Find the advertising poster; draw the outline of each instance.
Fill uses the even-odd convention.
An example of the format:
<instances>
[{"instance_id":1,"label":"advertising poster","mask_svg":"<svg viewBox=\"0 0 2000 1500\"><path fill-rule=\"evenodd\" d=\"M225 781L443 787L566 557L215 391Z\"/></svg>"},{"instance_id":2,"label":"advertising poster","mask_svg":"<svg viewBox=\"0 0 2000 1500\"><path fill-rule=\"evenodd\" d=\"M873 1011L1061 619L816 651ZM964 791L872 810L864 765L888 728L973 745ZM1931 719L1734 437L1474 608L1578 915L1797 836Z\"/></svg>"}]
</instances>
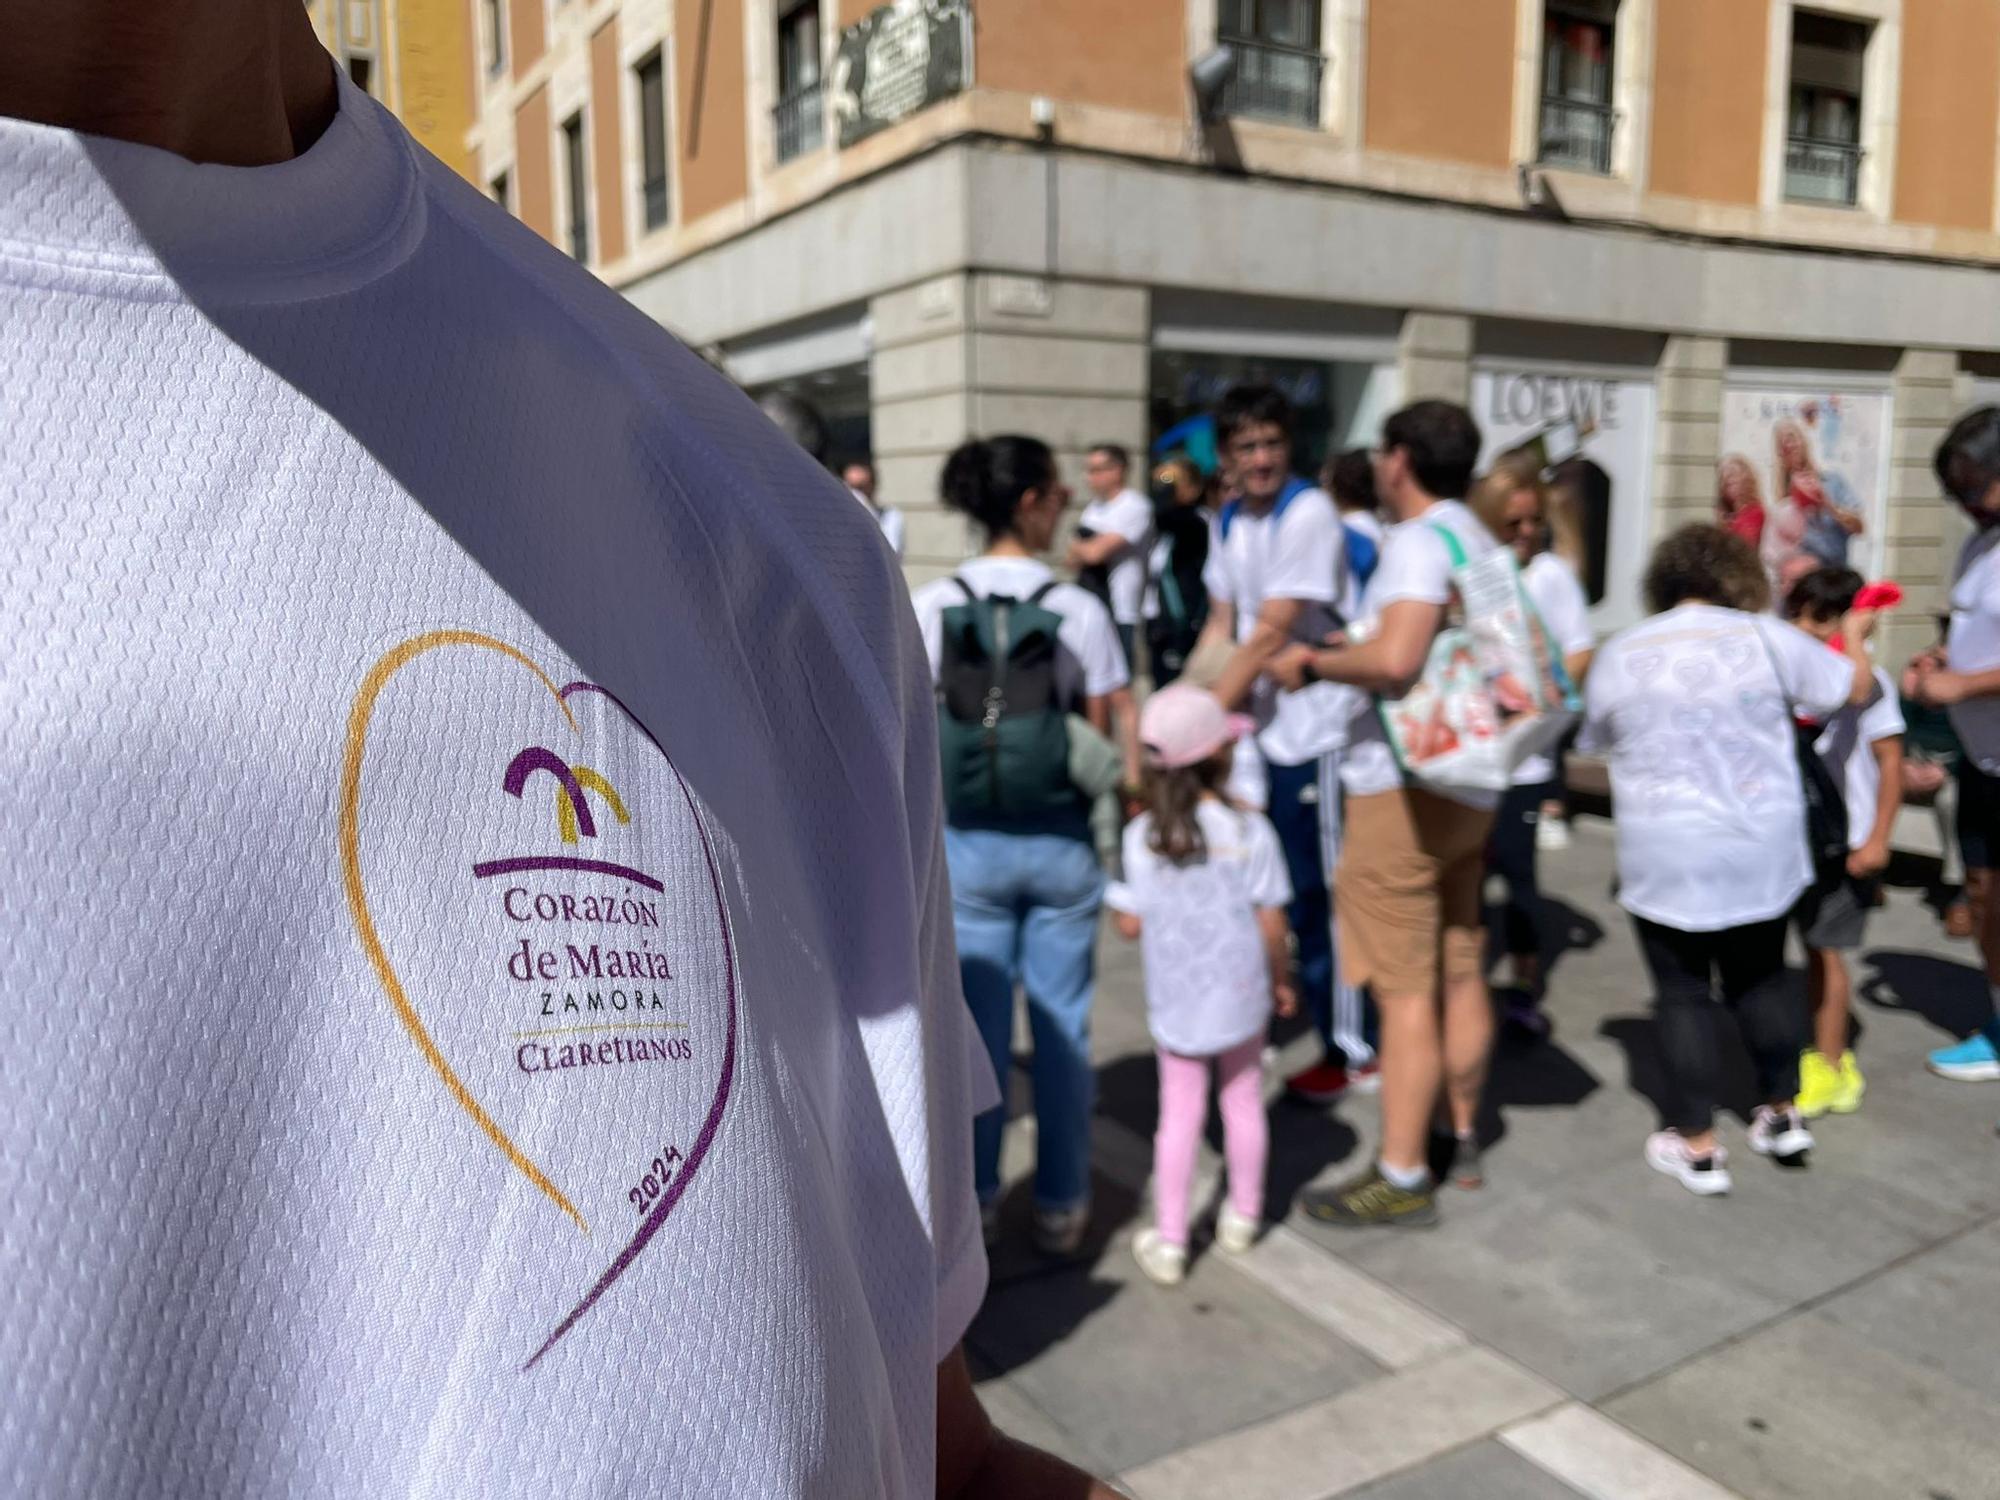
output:
<instances>
[{"instance_id":1,"label":"advertising poster","mask_svg":"<svg viewBox=\"0 0 2000 1500\"><path fill-rule=\"evenodd\" d=\"M1602 633L1633 623L1643 614L1638 587L1648 541L1655 403L1653 382L1606 371L1541 365L1475 368L1472 381L1473 413L1483 435L1482 466L1514 447L1539 440L1551 465L1576 455L1595 463L1608 483L1583 498L1579 519L1585 538L1585 587L1593 606L1593 622Z\"/></svg>"},{"instance_id":2,"label":"advertising poster","mask_svg":"<svg viewBox=\"0 0 2000 1500\"><path fill-rule=\"evenodd\" d=\"M1731 385L1724 394L1718 483L1727 482L1734 506L1762 508L1760 550L1775 587L1781 590L1801 573L1821 565L1847 565L1868 574L1882 554L1878 540L1883 525L1891 403L1888 394ZM1740 528L1746 536L1760 527L1753 521Z\"/></svg>"}]
</instances>

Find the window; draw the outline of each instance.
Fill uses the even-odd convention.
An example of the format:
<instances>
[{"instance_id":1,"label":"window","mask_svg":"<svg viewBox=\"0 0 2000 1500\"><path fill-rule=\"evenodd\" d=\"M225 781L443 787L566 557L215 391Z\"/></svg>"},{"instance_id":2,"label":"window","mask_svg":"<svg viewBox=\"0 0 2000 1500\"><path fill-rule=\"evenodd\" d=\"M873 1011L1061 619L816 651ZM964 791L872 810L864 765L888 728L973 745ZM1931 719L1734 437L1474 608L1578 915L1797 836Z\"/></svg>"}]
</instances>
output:
<instances>
[{"instance_id":1,"label":"window","mask_svg":"<svg viewBox=\"0 0 2000 1500\"><path fill-rule=\"evenodd\" d=\"M504 209L512 212L510 174L504 171L494 175L489 185L489 192L492 200Z\"/></svg>"},{"instance_id":2,"label":"window","mask_svg":"<svg viewBox=\"0 0 2000 1500\"><path fill-rule=\"evenodd\" d=\"M662 54L656 49L635 67L642 155L642 176L643 222L647 230L657 229L667 224L670 214L666 130L665 81Z\"/></svg>"},{"instance_id":3,"label":"window","mask_svg":"<svg viewBox=\"0 0 2000 1500\"><path fill-rule=\"evenodd\" d=\"M1612 105L1616 0L1555 0L1545 8L1538 159L1543 163L1603 174L1611 170L1612 135L1616 117Z\"/></svg>"},{"instance_id":4,"label":"window","mask_svg":"<svg viewBox=\"0 0 2000 1500\"><path fill-rule=\"evenodd\" d=\"M589 255L587 156L583 114L580 110L562 125L565 164L569 246L573 259L587 263Z\"/></svg>"},{"instance_id":5,"label":"window","mask_svg":"<svg viewBox=\"0 0 2000 1500\"><path fill-rule=\"evenodd\" d=\"M497 74L504 68L506 59L505 46L505 19L502 0L481 0L485 34L486 64L489 73Z\"/></svg>"},{"instance_id":6,"label":"window","mask_svg":"<svg viewBox=\"0 0 2000 1500\"><path fill-rule=\"evenodd\" d=\"M372 61L368 56L352 55L347 59L347 66L350 77L357 88L364 93L371 93Z\"/></svg>"},{"instance_id":7,"label":"window","mask_svg":"<svg viewBox=\"0 0 2000 1500\"><path fill-rule=\"evenodd\" d=\"M1870 34L1868 24L1798 10L1793 19L1784 191L1789 200L1851 207L1858 202L1861 158L1862 75Z\"/></svg>"},{"instance_id":8,"label":"window","mask_svg":"<svg viewBox=\"0 0 2000 1500\"><path fill-rule=\"evenodd\" d=\"M820 51L820 9L818 0L781 0L778 17L778 102L774 110L777 160L781 163L817 149L823 144L824 124Z\"/></svg>"},{"instance_id":9,"label":"window","mask_svg":"<svg viewBox=\"0 0 2000 1500\"><path fill-rule=\"evenodd\" d=\"M1235 72L1224 90L1220 107L1225 114L1269 119L1317 128L1321 115L1321 84L1324 60L1320 50L1321 0L1219 0L1218 42L1231 50L1236 60Z\"/></svg>"}]
</instances>

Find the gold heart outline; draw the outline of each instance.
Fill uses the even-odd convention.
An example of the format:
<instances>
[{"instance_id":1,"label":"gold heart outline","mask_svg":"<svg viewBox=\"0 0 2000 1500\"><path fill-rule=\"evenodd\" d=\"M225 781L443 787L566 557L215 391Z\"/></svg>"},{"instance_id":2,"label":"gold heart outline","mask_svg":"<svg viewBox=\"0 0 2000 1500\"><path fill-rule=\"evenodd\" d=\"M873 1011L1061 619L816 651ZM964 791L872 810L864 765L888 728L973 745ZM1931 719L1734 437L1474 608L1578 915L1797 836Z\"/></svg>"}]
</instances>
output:
<instances>
[{"instance_id":1,"label":"gold heart outline","mask_svg":"<svg viewBox=\"0 0 2000 1500\"><path fill-rule=\"evenodd\" d=\"M576 1223L587 1236L590 1230L582 1216L539 1166L523 1152L478 1101L449 1064L409 1000L379 938L366 901L360 866L360 820L361 772L368 730L378 698L396 672L418 657L434 649L465 645L490 649L526 667L555 699L573 733L580 731L566 698L539 666L521 651L489 636L465 630L440 630L415 637L390 650L373 665L358 692L349 716L340 789L339 853L351 919L382 987L417 1047L457 1102L508 1161Z\"/></svg>"}]
</instances>

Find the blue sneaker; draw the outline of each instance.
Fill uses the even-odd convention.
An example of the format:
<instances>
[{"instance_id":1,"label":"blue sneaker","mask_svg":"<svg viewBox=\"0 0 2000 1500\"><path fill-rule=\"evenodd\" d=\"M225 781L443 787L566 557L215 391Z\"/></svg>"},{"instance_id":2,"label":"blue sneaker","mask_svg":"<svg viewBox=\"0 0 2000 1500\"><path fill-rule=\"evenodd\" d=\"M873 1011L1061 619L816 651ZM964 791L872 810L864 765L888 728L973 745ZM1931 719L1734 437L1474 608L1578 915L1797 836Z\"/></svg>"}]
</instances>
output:
<instances>
[{"instance_id":1,"label":"blue sneaker","mask_svg":"<svg viewBox=\"0 0 2000 1500\"><path fill-rule=\"evenodd\" d=\"M2000 1081L2000 1053L1985 1033L1976 1033L1959 1044L1932 1052L1926 1061L1930 1070L1942 1077L1958 1081Z\"/></svg>"}]
</instances>

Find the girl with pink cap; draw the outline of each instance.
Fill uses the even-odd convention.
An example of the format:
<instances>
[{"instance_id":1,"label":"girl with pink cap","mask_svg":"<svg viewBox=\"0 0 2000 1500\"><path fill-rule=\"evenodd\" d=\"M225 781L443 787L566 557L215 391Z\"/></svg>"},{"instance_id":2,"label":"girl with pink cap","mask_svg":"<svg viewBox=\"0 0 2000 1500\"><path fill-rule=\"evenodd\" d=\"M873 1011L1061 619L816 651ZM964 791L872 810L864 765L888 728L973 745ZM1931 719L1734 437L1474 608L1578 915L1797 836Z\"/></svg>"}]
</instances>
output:
<instances>
[{"instance_id":1,"label":"girl with pink cap","mask_svg":"<svg viewBox=\"0 0 2000 1500\"><path fill-rule=\"evenodd\" d=\"M1268 1137L1262 1098L1262 1048L1271 1010L1288 1016L1295 1010L1285 910L1292 893L1278 834L1263 814L1235 806L1224 794L1235 742L1251 725L1201 688L1178 683L1152 695L1139 718L1147 808L1124 830L1124 878L1106 893L1121 936L1142 941L1149 1025L1157 1050L1160 1094L1153 1177L1156 1223L1134 1237L1134 1254L1145 1273L1160 1284L1176 1284L1185 1276L1189 1241L1189 1200L1213 1065L1223 1120L1229 1194L1215 1230L1218 1244L1231 1254L1249 1250L1261 1226Z\"/></svg>"}]
</instances>

